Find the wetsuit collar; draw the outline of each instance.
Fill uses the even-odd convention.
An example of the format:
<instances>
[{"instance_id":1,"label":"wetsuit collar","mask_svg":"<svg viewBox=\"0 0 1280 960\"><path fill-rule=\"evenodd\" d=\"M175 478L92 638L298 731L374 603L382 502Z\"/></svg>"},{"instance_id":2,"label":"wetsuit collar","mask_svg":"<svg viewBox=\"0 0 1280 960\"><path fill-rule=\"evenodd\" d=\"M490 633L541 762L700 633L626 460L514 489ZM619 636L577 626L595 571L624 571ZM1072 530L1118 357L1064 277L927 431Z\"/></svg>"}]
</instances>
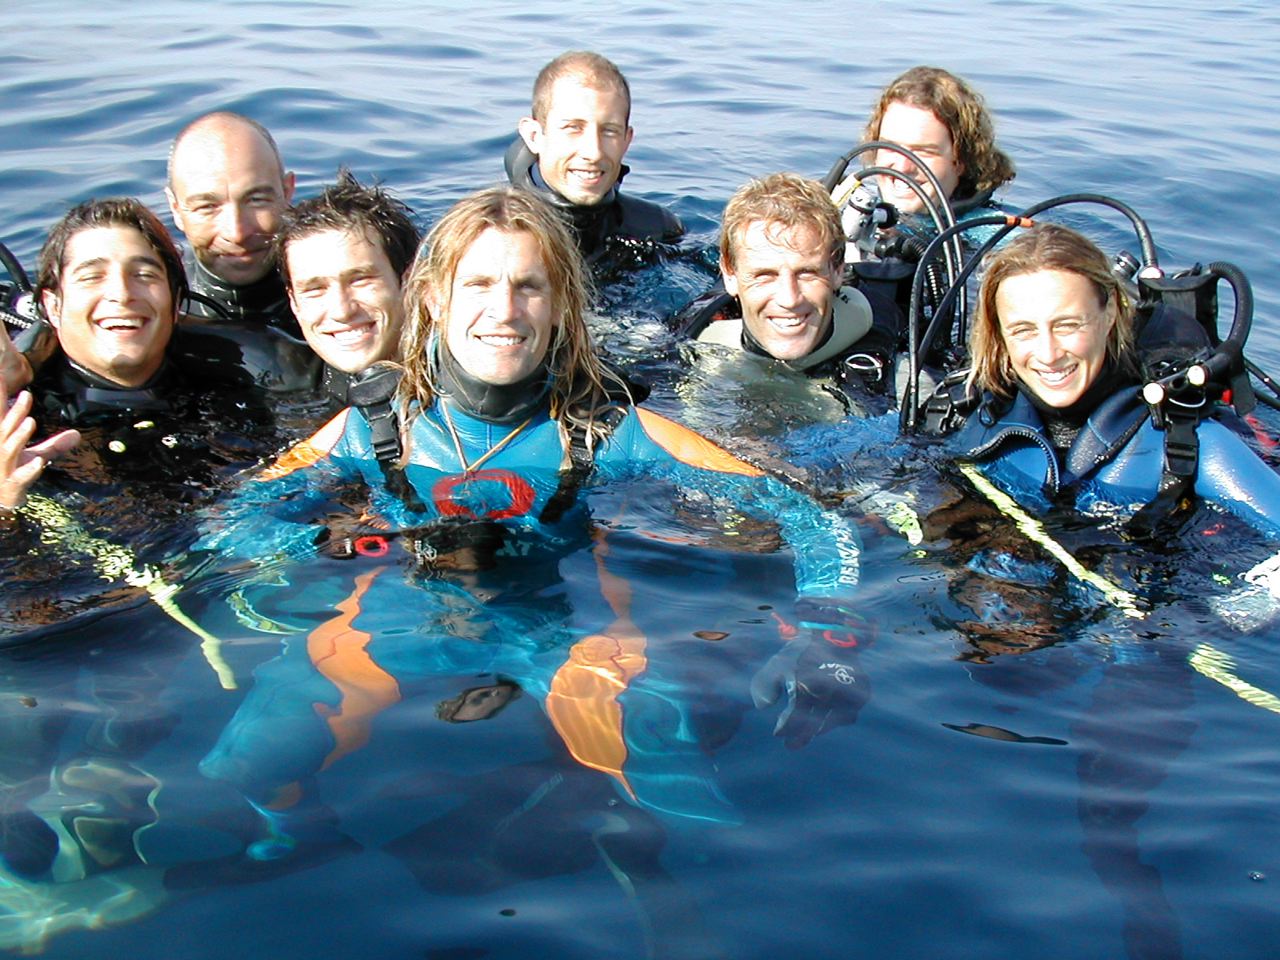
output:
<instances>
[{"instance_id":1,"label":"wetsuit collar","mask_svg":"<svg viewBox=\"0 0 1280 960\"><path fill-rule=\"evenodd\" d=\"M526 378L516 383L501 385L490 384L476 379L466 372L442 341L438 348L435 372L439 393L450 400L453 405L470 415L491 423L510 424L525 421L537 408L545 406L551 383L550 371L545 362Z\"/></svg>"},{"instance_id":2,"label":"wetsuit collar","mask_svg":"<svg viewBox=\"0 0 1280 960\"><path fill-rule=\"evenodd\" d=\"M282 316L291 316L287 301L287 295L282 278L274 268L257 281L243 285L232 284L210 271L195 257L191 277L191 287L195 291L213 299L231 315L229 319L242 320L270 321Z\"/></svg>"},{"instance_id":3,"label":"wetsuit collar","mask_svg":"<svg viewBox=\"0 0 1280 960\"><path fill-rule=\"evenodd\" d=\"M323 362L320 377L320 392L332 401L334 405L340 408L350 404L350 389L353 375L337 369Z\"/></svg>"},{"instance_id":4,"label":"wetsuit collar","mask_svg":"<svg viewBox=\"0 0 1280 960\"><path fill-rule=\"evenodd\" d=\"M1102 402L1133 382L1131 377L1127 377L1109 357L1103 368L1088 389L1070 406L1063 408L1051 406L1019 382L1018 389L1039 414L1055 448L1059 450L1067 450L1072 446L1081 428Z\"/></svg>"},{"instance_id":5,"label":"wetsuit collar","mask_svg":"<svg viewBox=\"0 0 1280 960\"><path fill-rule=\"evenodd\" d=\"M963 198L952 197L950 201L952 212L958 219L976 208L990 204L995 188L990 188L970 195Z\"/></svg>"},{"instance_id":6,"label":"wetsuit collar","mask_svg":"<svg viewBox=\"0 0 1280 960\"><path fill-rule=\"evenodd\" d=\"M96 413L128 411L165 411L171 408L170 396L173 388L174 370L167 357L155 375L139 387L124 387L98 375L64 356L65 364L59 377L61 391L65 397L64 412L72 422Z\"/></svg>"},{"instance_id":7,"label":"wetsuit collar","mask_svg":"<svg viewBox=\"0 0 1280 960\"><path fill-rule=\"evenodd\" d=\"M596 211L618 202L618 187L630 169L626 164L621 164L618 179L598 204L588 205L575 204L547 185L541 174L536 155L529 150L522 138L517 138L504 156L504 164L509 179L514 185L534 190L542 194L557 207L572 211Z\"/></svg>"},{"instance_id":8,"label":"wetsuit collar","mask_svg":"<svg viewBox=\"0 0 1280 960\"><path fill-rule=\"evenodd\" d=\"M841 356L870 331L872 326L872 309L865 295L853 287L841 287L832 298L832 321L826 337L811 353L806 356L782 362L795 369L805 371L831 359ZM770 354L757 342L743 322L741 333L741 342L743 349L756 355L771 358Z\"/></svg>"}]
</instances>

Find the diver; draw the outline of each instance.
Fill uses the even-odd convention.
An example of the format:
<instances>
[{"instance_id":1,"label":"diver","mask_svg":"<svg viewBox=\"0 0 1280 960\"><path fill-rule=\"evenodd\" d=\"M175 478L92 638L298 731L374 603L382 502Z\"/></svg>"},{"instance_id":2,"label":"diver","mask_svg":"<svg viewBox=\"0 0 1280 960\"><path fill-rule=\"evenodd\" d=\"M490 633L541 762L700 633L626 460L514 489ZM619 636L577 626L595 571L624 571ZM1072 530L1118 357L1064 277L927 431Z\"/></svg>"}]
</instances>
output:
<instances>
[{"instance_id":1,"label":"diver","mask_svg":"<svg viewBox=\"0 0 1280 960\"><path fill-rule=\"evenodd\" d=\"M51 230L41 251L37 288L42 310L54 332L61 352L42 366L31 385L39 406L51 419L77 426L98 420L149 414L179 415L195 397L212 397L227 384L211 376L211 367L192 368L177 361L169 349L176 329L177 307L186 294L186 281L179 252L165 228L151 211L131 197L88 201L71 209Z\"/></svg>"},{"instance_id":2,"label":"diver","mask_svg":"<svg viewBox=\"0 0 1280 960\"><path fill-rule=\"evenodd\" d=\"M489 529L497 543L485 552L497 561L517 562L540 541L550 550L578 536L585 522L577 492L592 479L658 477L740 511L776 519L795 548L798 595L792 641L760 671L752 692L761 707L787 698L776 732L795 746L838 724L852 723L866 695L857 664L858 634L865 626L849 604L857 582L858 534L848 522L684 427L631 403L624 382L600 363L586 329L587 272L566 226L550 205L528 190L494 187L463 199L434 226L407 282L402 378L394 401L349 408L241 490L200 546L234 556L294 556L350 538L353 549L341 555L380 556L385 539L412 540L414 554L429 565ZM516 677L526 691L541 690L547 712L576 759L616 777L631 798L646 796L644 773L614 768L628 729L623 711L620 731L600 726L591 713L602 696L611 703L645 667L645 641L619 603L614 625L578 640L568 660L533 680L512 664L502 665L501 674ZM332 533L334 485L355 481L370 490L368 531ZM322 527L304 521L319 514L330 521ZM217 766L239 777L236 764ZM234 744L218 752L234 757Z\"/></svg>"},{"instance_id":3,"label":"diver","mask_svg":"<svg viewBox=\"0 0 1280 960\"><path fill-rule=\"evenodd\" d=\"M218 378L210 364L190 365L172 349L178 303L186 288L180 254L160 220L136 199L90 200L71 209L51 230L41 251L37 295L58 347L9 415L2 487L8 507L23 504L10 523L15 536L33 535L38 527L45 542L56 536L47 523L80 503L96 516L111 515L112 535L130 541L133 535L172 538L176 529L162 530L163 519L188 514L192 501L212 496L227 477L278 450L279 440L261 398ZM75 609L71 602L56 608L44 603L49 578L22 575L22 568L39 562L15 548L9 552L4 620L31 627L27 614L38 609L52 616ZM102 594L101 583L93 570L79 570L62 582L67 598L81 587ZM54 433L47 441L21 452L31 435L28 410L43 430ZM43 490L38 504L25 503L39 474ZM61 454L52 469L45 466L53 453ZM27 590L37 593L29 609Z\"/></svg>"},{"instance_id":4,"label":"diver","mask_svg":"<svg viewBox=\"0 0 1280 960\"><path fill-rule=\"evenodd\" d=\"M275 268L276 250L272 242L295 191L295 175L286 171L273 137L260 123L229 111L219 111L199 116L180 131L170 147L166 195L174 223L190 242L194 254L189 282L195 296L188 310L192 316L274 326L295 337L299 332L281 279Z\"/></svg>"},{"instance_id":5,"label":"diver","mask_svg":"<svg viewBox=\"0 0 1280 960\"><path fill-rule=\"evenodd\" d=\"M632 140L630 87L620 70L604 56L586 51L569 51L551 60L538 74L533 89L531 114L518 121L519 138L510 146L503 161L511 184L537 191L567 217L582 255L597 270L616 265L638 265L649 262L684 235L686 229L676 215L658 204L622 193L618 187L630 169L622 161Z\"/></svg>"},{"instance_id":6,"label":"diver","mask_svg":"<svg viewBox=\"0 0 1280 960\"><path fill-rule=\"evenodd\" d=\"M285 212L273 245L290 303L309 349L311 389L323 395L335 409L347 406L352 377L382 361L397 359L403 316L401 285L411 266L421 235L408 208L379 186L364 186L344 167L334 184Z\"/></svg>"},{"instance_id":7,"label":"diver","mask_svg":"<svg viewBox=\"0 0 1280 960\"><path fill-rule=\"evenodd\" d=\"M723 213L720 243L720 266L723 288L710 291L689 304L676 316L677 336L704 344L716 344L742 351L766 363L774 362L835 391L849 409L865 405L869 397L891 393L900 317L895 305L855 280L843 284L844 236L838 213L820 184L786 172L750 180L733 195Z\"/></svg>"},{"instance_id":8,"label":"diver","mask_svg":"<svg viewBox=\"0 0 1280 960\"><path fill-rule=\"evenodd\" d=\"M981 95L960 78L937 67L916 66L899 75L882 91L865 128L864 143L838 161L824 181L840 209L848 242L846 253L848 268L866 282L880 285L907 316L909 312L912 280L925 244L953 218L959 222L1002 211L992 194L1015 178L1016 170L1010 158L996 145L993 122ZM935 308L946 285L942 279L941 261L931 262L932 275L926 292ZM979 246L990 232L978 228L961 234L966 245ZM870 170L844 174L850 161L861 152Z\"/></svg>"},{"instance_id":9,"label":"diver","mask_svg":"<svg viewBox=\"0 0 1280 960\"><path fill-rule=\"evenodd\" d=\"M1183 520L1197 498L1232 514L1270 539L1280 536L1280 477L1243 442L1228 407L1201 390L1161 403L1166 391L1151 374L1152 358L1192 324L1203 338L1197 319L1159 305L1136 330L1134 304L1104 253L1080 234L1049 222L1028 228L988 258L971 333L972 366L963 384L942 385L931 401L935 412L948 407L946 416L930 415L930 425L942 428L962 417L949 442L957 459L971 464L1014 497L1042 510L1062 501L1130 515L1128 533L1144 538L1159 537ZM1273 607L1280 598L1280 583L1265 562L1242 576ZM1195 389L1197 374L1191 369L1167 373L1165 387ZM1212 358L1199 367L1202 374L1218 365Z\"/></svg>"}]
</instances>

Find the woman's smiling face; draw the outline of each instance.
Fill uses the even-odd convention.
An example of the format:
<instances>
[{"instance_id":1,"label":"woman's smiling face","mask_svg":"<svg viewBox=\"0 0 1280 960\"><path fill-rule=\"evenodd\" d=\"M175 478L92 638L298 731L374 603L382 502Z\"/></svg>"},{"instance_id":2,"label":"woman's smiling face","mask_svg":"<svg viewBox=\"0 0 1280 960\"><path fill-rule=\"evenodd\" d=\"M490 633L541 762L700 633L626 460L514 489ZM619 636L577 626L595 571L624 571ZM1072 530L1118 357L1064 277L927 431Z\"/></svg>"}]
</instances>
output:
<instances>
[{"instance_id":1,"label":"woman's smiling face","mask_svg":"<svg viewBox=\"0 0 1280 960\"><path fill-rule=\"evenodd\" d=\"M1014 374L1038 399L1055 408L1067 408L1082 397L1105 366L1108 339L1116 319L1111 310L1094 282L1081 274L1060 270L1043 270L1006 277L994 294L1001 335Z\"/></svg>"}]
</instances>

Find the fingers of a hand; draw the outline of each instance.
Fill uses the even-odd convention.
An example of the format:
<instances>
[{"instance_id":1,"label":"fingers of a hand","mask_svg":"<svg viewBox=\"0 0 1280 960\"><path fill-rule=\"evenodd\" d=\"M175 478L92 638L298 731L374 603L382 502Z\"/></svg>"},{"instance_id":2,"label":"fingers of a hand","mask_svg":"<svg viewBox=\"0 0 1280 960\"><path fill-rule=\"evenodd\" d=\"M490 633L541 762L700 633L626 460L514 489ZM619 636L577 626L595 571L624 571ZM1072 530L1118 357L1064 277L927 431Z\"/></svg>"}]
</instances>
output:
<instances>
[{"instance_id":1,"label":"fingers of a hand","mask_svg":"<svg viewBox=\"0 0 1280 960\"><path fill-rule=\"evenodd\" d=\"M773 704L777 699L783 688L784 684L782 676L767 664L753 676L750 685L750 692L754 705L759 708Z\"/></svg>"},{"instance_id":2,"label":"fingers of a hand","mask_svg":"<svg viewBox=\"0 0 1280 960\"><path fill-rule=\"evenodd\" d=\"M48 460L54 459L70 451L80 442L81 436L77 430L65 430L30 447L30 452Z\"/></svg>"},{"instance_id":3,"label":"fingers of a hand","mask_svg":"<svg viewBox=\"0 0 1280 960\"><path fill-rule=\"evenodd\" d=\"M20 391L15 397L12 404L8 407L0 421L0 438L5 438L15 430L17 426L30 414L33 402L31 395L28 391ZM0 406L7 402L7 398L0 387Z\"/></svg>"},{"instance_id":4,"label":"fingers of a hand","mask_svg":"<svg viewBox=\"0 0 1280 960\"><path fill-rule=\"evenodd\" d=\"M11 420L12 409L0 423L0 476L15 469L24 459L27 445L34 434L36 427L34 420L24 415Z\"/></svg>"}]
</instances>

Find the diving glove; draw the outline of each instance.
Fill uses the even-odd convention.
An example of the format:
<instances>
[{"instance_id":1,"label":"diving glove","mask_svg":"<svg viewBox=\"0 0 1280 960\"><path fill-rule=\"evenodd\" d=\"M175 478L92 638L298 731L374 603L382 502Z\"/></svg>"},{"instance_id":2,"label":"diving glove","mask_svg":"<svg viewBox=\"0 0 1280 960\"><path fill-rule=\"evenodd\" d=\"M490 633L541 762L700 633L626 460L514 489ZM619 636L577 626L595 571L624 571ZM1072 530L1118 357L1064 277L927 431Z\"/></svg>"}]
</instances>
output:
<instances>
[{"instance_id":1,"label":"diving glove","mask_svg":"<svg viewBox=\"0 0 1280 960\"><path fill-rule=\"evenodd\" d=\"M873 630L862 617L840 605L803 599L797 605L797 623L780 623L780 632L789 642L754 675L751 685L752 698L757 708L773 705L785 692L787 700L775 726L774 735L783 737L788 748L798 750L820 734L837 726L854 723L861 708L870 695L870 683L857 663L858 650L870 642Z\"/></svg>"}]
</instances>

